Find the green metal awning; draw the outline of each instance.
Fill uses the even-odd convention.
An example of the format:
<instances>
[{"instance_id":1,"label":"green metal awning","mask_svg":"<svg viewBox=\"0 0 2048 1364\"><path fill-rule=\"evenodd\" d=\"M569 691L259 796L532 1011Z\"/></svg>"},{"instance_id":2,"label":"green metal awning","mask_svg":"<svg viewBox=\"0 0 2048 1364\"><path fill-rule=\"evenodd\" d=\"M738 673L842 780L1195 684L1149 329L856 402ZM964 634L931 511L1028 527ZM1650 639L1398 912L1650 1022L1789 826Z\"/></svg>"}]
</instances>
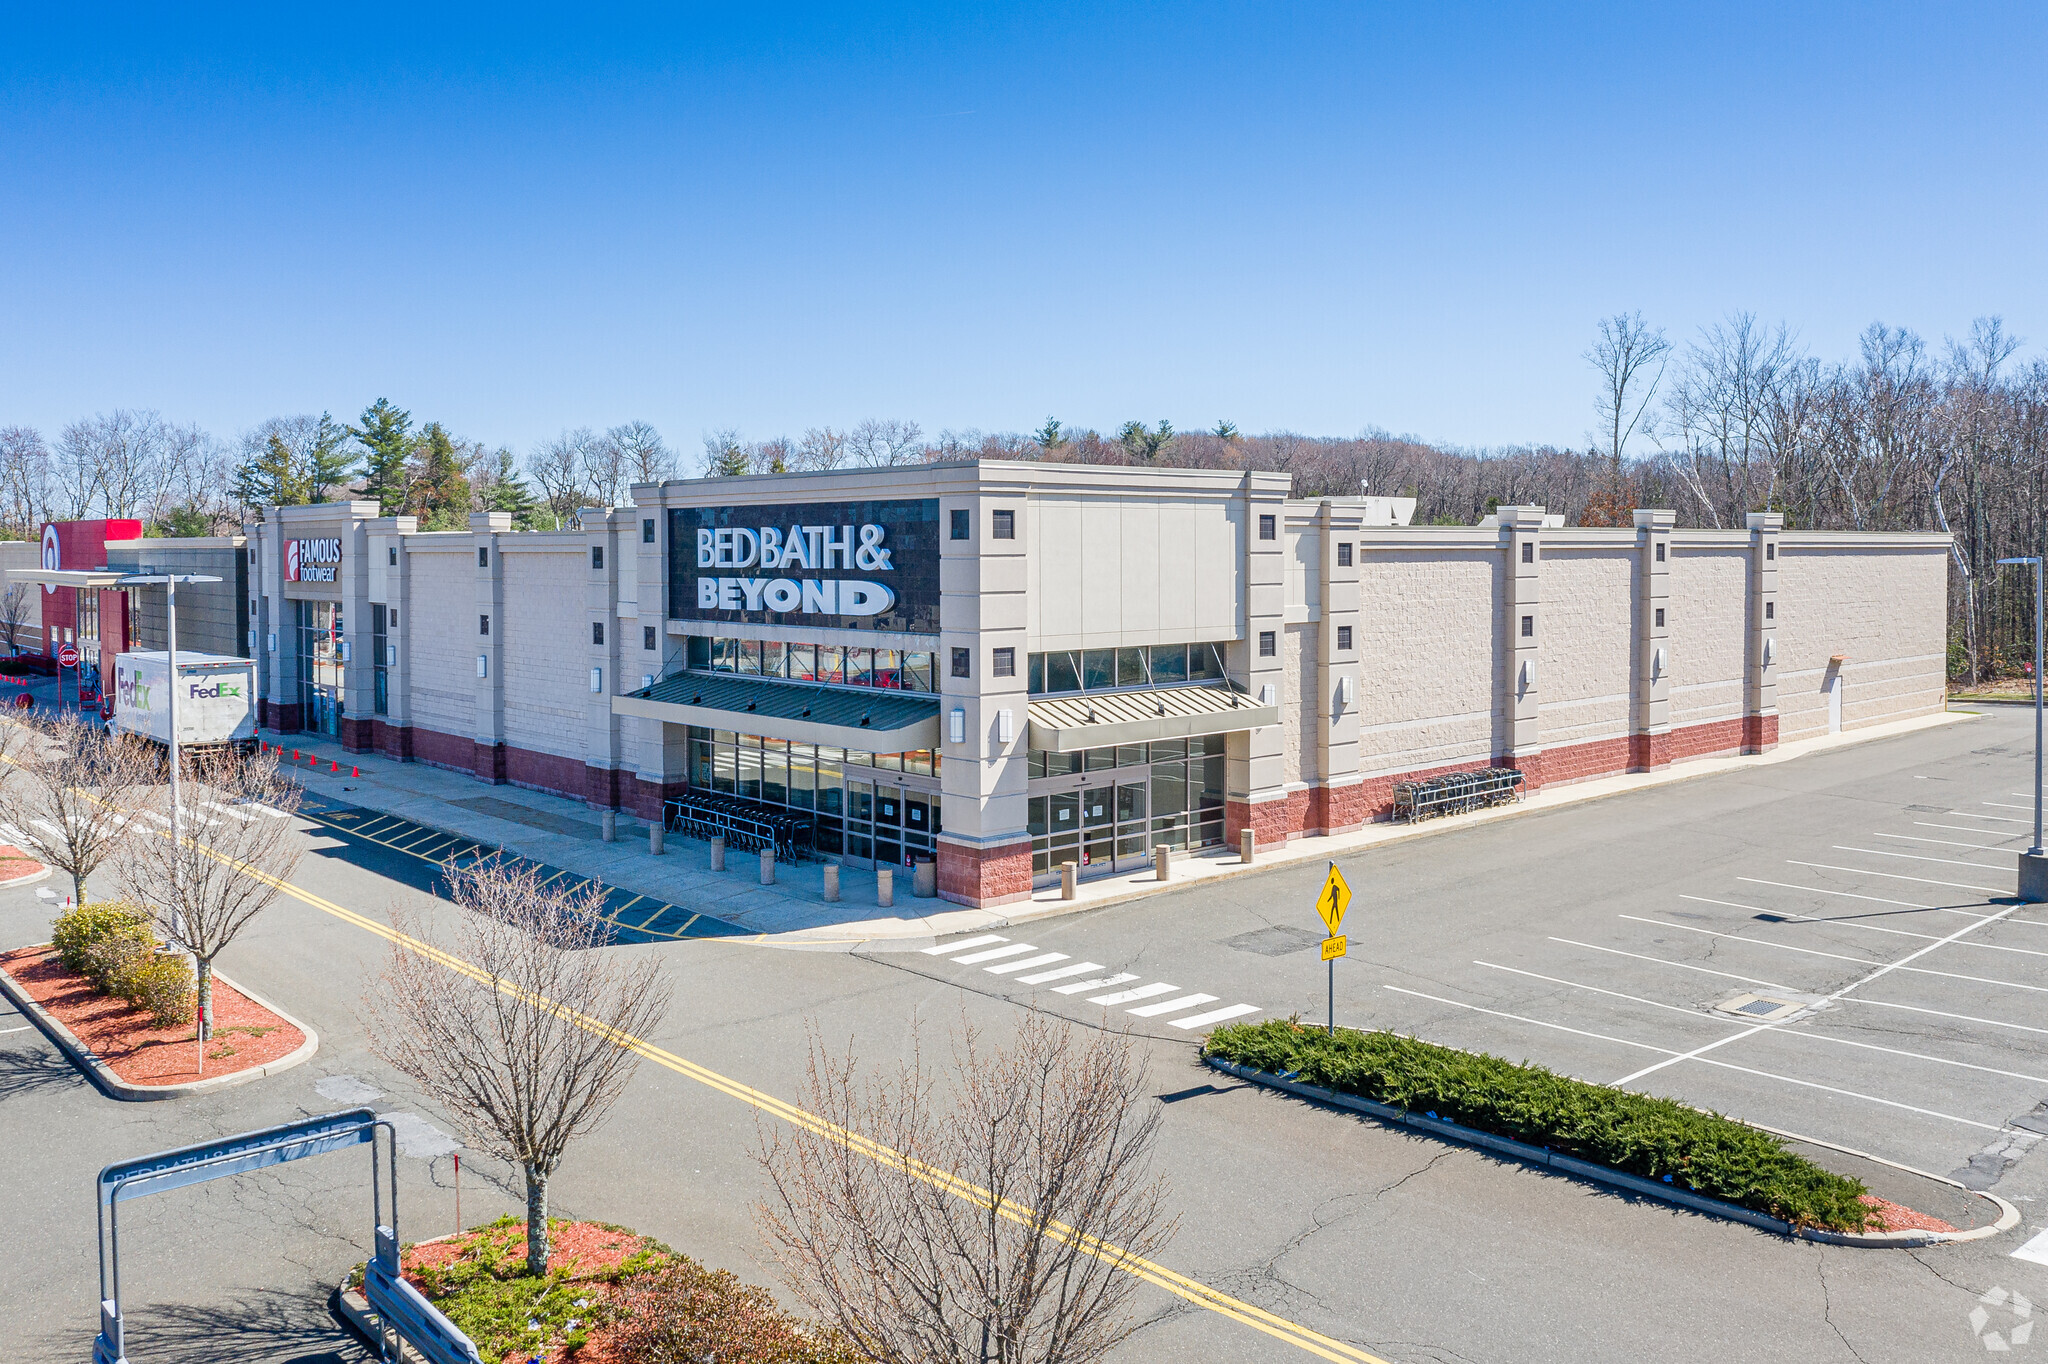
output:
<instances>
[{"instance_id":1,"label":"green metal awning","mask_svg":"<svg viewBox=\"0 0 2048 1364\"><path fill-rule=\"evenodd\" d=\"M926 694L820 686L717 673L687 672L669 676L644 689L612 698L612 713L870 752L901 752L939 747L939 698Z\"/></svg>"},{"instance_id":2,"label":"green metal awning","mask_svg":"<svg viewBox=\"0 0 2048 1364\"><path fill-rule=\"evenodd\" d=\"M1105 746L1217 734L1269 726L1279 723L1278 705L1262 705L1226 685L1164 688L1034 699L1029 703L1030 749L1064 753Z\"/></svg>"}]
</instances>

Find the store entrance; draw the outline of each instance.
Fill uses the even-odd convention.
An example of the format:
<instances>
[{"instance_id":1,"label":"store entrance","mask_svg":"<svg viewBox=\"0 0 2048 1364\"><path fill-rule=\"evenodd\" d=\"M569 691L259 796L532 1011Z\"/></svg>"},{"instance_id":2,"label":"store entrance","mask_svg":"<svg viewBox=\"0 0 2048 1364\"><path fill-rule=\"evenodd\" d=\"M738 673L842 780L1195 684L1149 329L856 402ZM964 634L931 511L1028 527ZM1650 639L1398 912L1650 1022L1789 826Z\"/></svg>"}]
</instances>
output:
<instances>
[{"instance_id":1,"label":"store entrance","mask_svg":"<svg viewBox=\"0 0 2048 1364\"><path fill-rule=\"evenodd\" d=\"M338 738L343 711L343 617L338 604L297 599L294 603L302 717L302 730Z\"/></svg>"},{"instance_id":2,"label":"store entrance","mask_svg":"<svg viewBox=\"0 0 2048 1364\"><path fill-rule=\"evenodd\" d=\"M937 825L937 793L884 781L848 781L846 785L846 861L905 868L916 858L933 856Z\"/></svg>"}]
</instances>

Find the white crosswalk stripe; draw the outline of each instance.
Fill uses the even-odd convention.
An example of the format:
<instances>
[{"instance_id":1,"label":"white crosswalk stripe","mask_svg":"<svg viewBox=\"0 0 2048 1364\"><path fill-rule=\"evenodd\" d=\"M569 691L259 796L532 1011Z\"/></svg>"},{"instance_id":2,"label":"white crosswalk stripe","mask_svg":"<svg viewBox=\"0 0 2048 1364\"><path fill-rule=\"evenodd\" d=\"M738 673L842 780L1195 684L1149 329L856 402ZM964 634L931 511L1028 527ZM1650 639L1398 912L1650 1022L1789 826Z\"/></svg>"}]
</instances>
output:
<instances>
[{"instance_id":1,"label":"white crosswalk stripe","mask_svg":"<svg viewBox=\"0 0 2048 1364\"><path fill-rule=\"evenodd\" d=\"M1052 952L1018 961L1002 963L982 968L987 972L997 974L1006 974L1067 960L1067 954Z\"/></svg>"},{"instance_id":2,"label":"white crosswalk stripe","mask_svg":"<svg viewBox=\"0 0 2048 1364\"><path fill-rule=\"evenodd\" d=\"M989 934L935 946L921 950L923 954L938 956L950 954L961 950L992 943L1006 942L1008 940L998 935Z\"/></svg>"},{"instance_id":3,"label":"white crosswalk stripe","mask_svg":"<svg viewBox=\"0 0 2048 1364\"><path fill-rule=\"evenodd\" d=\"M1085 961L1056 969L1018 978L1018 983L1034 985L1089 972L1099 972L1105 969L1103 964Z\"/></svg>"},{"instance_id":4,"label":"white crosswalk stripe","mask_svg":"<svg viewBox=\"0 0 2048 1364\"><path fill-rule=\"evenodd\" d=\"M1133 1008L1125 1011L1134 1016L1141 1017L1154 1017L1172 1013L1178 1013L1200 1005L1215 1002L1217 996L1197 993L1188 995L1162 1003Z\"/></svg>"},{"instance_id":5,"label":"white crosswalk stripe","mask_svg":"<svg viewBox=\"0 0 2048 1364\"><path fill-rule=\"evenodd\" d=\"M1104 1005L1116 1005L1154 997L1176 991L1181 987L1163 983L1154 983L1143 986L1100 996L1091 997L1089 1002Z\"/></svg>"},{"instance_id":6,"label":"white crosswalk stripe","mask_svg":"<svg viewBox=\"0 0 2048 1364\"><path fill-rule=\"evenodd\" d=\"M1069 985L1054 987L1054 992L1064 995L1076 994L1093 989L1098 989L1139 979L1135 974L1114 974L1096 979L1088 980Z\"/></svg>"},{"instance_id":7,"label":"white crosswalk stripe","mask_svg":"<svg viewBox=\"0 0 2048 1364\"><path fill-rule=\"evenodd\" d=\"M1008 946L986 949L951 959L957 964L973 964L1038 951L1035 947L1029 944L1013 944Z\"/></svg>"},{"instance_id":8,"label":"white crosswalk stripe","mask_svg":"<svg viewBox=\"0 0 2048 1364\"><path fill-rule=\"evenodd\" d=\"M1259 1006L1244 1004L1239 1004L1183 1019L1172 1020L1172 1026L1183 1029L1192 1029L1205 1026L1259 1011Z\"/></svg>"},{"instance_id":9,"label":"white crosswalk stripe","mask_svg":"<svg viewBox=\"0 0 2048 1364\"><path fill-rule=\"evenodd\" d=\"M1096 961L1072 961L1067 954L1012 941L1000 934L977 935L919 950L925 955L945 958L952 964L963 966L979 965L984 972L1003 977L1019 985L1045 988L1060 995L1087 995L1089 1003L1109 1007L1137 1005L1123 1010L1134 1017L1163 1020L1187 1032L1262 1011L1259 1006L1242 1002L1209 1009L1220 1000L1215 994L1186 992L1183 987L1159 981L1146 982L1136 973L1111 971Z\"/></svg>"}]
</instances>

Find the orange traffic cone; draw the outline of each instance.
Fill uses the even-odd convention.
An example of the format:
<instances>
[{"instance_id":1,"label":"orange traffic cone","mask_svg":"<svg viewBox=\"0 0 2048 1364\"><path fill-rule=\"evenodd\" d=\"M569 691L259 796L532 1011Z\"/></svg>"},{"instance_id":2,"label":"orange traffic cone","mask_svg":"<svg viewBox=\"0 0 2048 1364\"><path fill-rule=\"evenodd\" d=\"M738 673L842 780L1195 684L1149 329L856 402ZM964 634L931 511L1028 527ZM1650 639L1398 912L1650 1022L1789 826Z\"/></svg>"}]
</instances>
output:
<instances>
[{"instance_id":1,"label":"orange traffic cone","mask_svg":"<svg viewBox=\"0 0 2048 1364\"><path fill-rule=\"evenodd\" d=\"M300 755L298 750L292 750L292 760L295 762L299 761Z\"/></svg>"},{"instance_id":2,"label":"orange traffic cone","mask_svg":"<svg viewBox=\"0 0 2048 1364\"><path fill-rule=\"evenodd\" d=\"M351 774L352 778L360 778L359 766L352 766Z\"/></svg>"},{"instance_id":3,"label":"orange traffic cone","mask_svg":"<svg viewBox=\"0 0 2048 1364\"><path fill-rule=\"evenodd\" d=\"M339 770L338 760L331 763L331 771L338 774Z\"/></svg>"}]
</instances>

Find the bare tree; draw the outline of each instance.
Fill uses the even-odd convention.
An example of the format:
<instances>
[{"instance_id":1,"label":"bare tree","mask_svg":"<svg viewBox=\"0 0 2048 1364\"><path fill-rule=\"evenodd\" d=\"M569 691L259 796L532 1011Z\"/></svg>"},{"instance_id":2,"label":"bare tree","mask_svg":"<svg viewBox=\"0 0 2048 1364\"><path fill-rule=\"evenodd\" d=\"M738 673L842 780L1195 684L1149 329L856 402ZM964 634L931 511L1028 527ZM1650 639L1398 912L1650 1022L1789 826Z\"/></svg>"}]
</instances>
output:
<instances>
[{"instance_id":1,"label":"bare tree","mask_svg":"<svg viewBox=\"0 0 2048 1364\"><path fill-rule=\"evenodd\" d=\"M862 1356L887 1364L1083 1364L1100 1358L1134 1328L1125 1307L1137 1281L1121 1268L1122 1257L1155 1255L1175 1229L1164 1211L1164 1184L1150 1169L1160 1116L1146 1091L1144 1060L1126 1033L1089 1030L1028 1013L1009 1047L990 1047L964 1022L955 1037L955 1087L950 1104L940 1104L937 1078L916 1046L909 1061L876 1077L859 1075L852 1057L830 1058L814 1034L804 1104L826 1121L765 1136L756 1154L773 1187L756 1216L800 1301L846 1333Z\"/></svg>"},{"instance_id":2,"label":"bare tree","mask_svg":"<svg viewBox=\"0 0 2048 1364\"><path fill-rule=\"evenodd\" d=\"M799 470L825 470L840 467L848 457L848 435L828 427L807 429L797 443L792 460L792 467Z\"/></svg>"},{"instance_id":3,"label":"bare tree","mask_svg":"<svg viewBox=\"0 0 2048 1364\"><path fill-rule=\"evenodd\" d=\"M192 778L182 783L178 842L165 829L158 836L138 838L124 864L123 877L134 896L149 907L163 936L192 955L196 970L201 1039L213 1036L212 986L214 962L256 915L272 904L299 864L302 846L291 820L300 802L300 787L280 774L276 757L263 752L246 758L209 755L196 761ZM168 825L162 798L147 806L147 817L159 825Z\"/></svg>"},{"instance_id":4,"label":"bare tree","mask_svg":"<svg viewBox=\"0 0 2048 1364\"><path fill-rule=\"evenodd\" d=\"M752 471L753 461L751 449L735 428L724 428L707 432L703 437L705 475L711 477L728 477L744 475Z\"/></svg>"},{"instance_id":5,"label":"bare tree","mask_svg":"<svg viewBox=\"0 0 2048 1364\"><path fill-rule=\"evenodd\" d=\"M137 816L158 780L160 763L153 751L74 713L60 712L0 726L0 741L15 750L10 756L0 747L0 757L11 757L13 775L0 786L0 809L10 824L41 846L41 860L72 877L76 902L87 903L90 877L141 829Z\"/></svg>"},{"instance_id":6,"label":"bare tree","mask_svg":"<svg viewBox=\"0 0 2048 1364\"><path fill-rule=\"evenodd\" d=\"M648 422L635 420L610 428L604 438L619 455L623 477L621 492L634 483L658 483L676 476L676 457L665 445L658 431ZM605 505L617 505L617 498Z\"/></svg>"},{"instance_id":7,"label":"bare tree","mask_svg":"<svg viewBox=\"0 0 2048 1364\"><path fill-rule=\"evenodd\" d=\"M215 455L210 438L197 428L169 423L158 412L118 409L70 423L60 435L57 447L58 473L65 490L69 517L81 517L95 511L104 516L158 519L196 487L204 489L212 480L207 461Z\"/></svg>"},{"instance_id":8,"label":"bare tree","mask_svg":"<svg viewBox=\"0 0 2048 1364\"><path fill-rule=\"evenodd\" d=\"M32 613L33 589L29 584L14 583L8 586L0 595L0 640L4 640L10 657L19 654L21 636Z\"/></svg>"},{"instance_id":9,"label":"bare tree","mask_svg":"<svg viewBox=\"0 0 2048 1364\"><path fill-rule=\"evenodd\" d=\"M1638 313L1617 314L1599 321L1597 341L1583 357L1600 375L1600 387L1594 404L1601 423L1599 438L1610 461L1617 469L1625 456L1628 443L1643 420L1660 384L1671 347L1660 329L1651 329Z\"/></svg>"},{"instance_id":10,"label":"bare tree","mask_svg":"<svg viewBox=\"0 0 2048 1364\"><path fill-rule=\"evenodd\" d=\"M24 539L33 539L40 524L55 518L50 511L57 494L52 456L35 428L17 427L0 428L0 524Z\"/></svg>"},{"instance_id":11,"label":"bare tree","mask_svg":"<svg viewBox=\"0 0 2048 1364\"><path fill-rule=\"evenodd\" d=\"M917 423L890 419L870 419L860 422L846 439L846 449L854 463L870 467L882 467L923 462L922 430Z\"/></svg>"},{"instance_id":12,"label":"bare tree","mask_svg":"<svg viewBox=\"0 0 2048 1364\"><path fill-rule=\"evenodd\" d=\"M589 504L589 466L592 451L599 439L589 427L582 427L562 432L538 446L529 457L528 468L557 527L565 526L581 507Z\"/></svg>"},{"instance_id":13,"label":"bare tree","mask_svg":"<svg viewBox=\"0 0 2048 1364\"><path fill-rule=\"evenodd\" d=\"M374 998L366 1001L365 1025L374 1051L455 1116L475 1146L521 1167L527 1187L527 1270L537 1276L547 1272L547 1187L572 1139L596 1127L620 1096L641 1060L625 1039L654 1031L665 1015L670 996L657 959L607 952L601 888L585 882L573 890L543 883L537 866L496 857L446 871L457 914L446 932L412 909L394 909L394 942Z\"/></svg>"}]
</instances>

